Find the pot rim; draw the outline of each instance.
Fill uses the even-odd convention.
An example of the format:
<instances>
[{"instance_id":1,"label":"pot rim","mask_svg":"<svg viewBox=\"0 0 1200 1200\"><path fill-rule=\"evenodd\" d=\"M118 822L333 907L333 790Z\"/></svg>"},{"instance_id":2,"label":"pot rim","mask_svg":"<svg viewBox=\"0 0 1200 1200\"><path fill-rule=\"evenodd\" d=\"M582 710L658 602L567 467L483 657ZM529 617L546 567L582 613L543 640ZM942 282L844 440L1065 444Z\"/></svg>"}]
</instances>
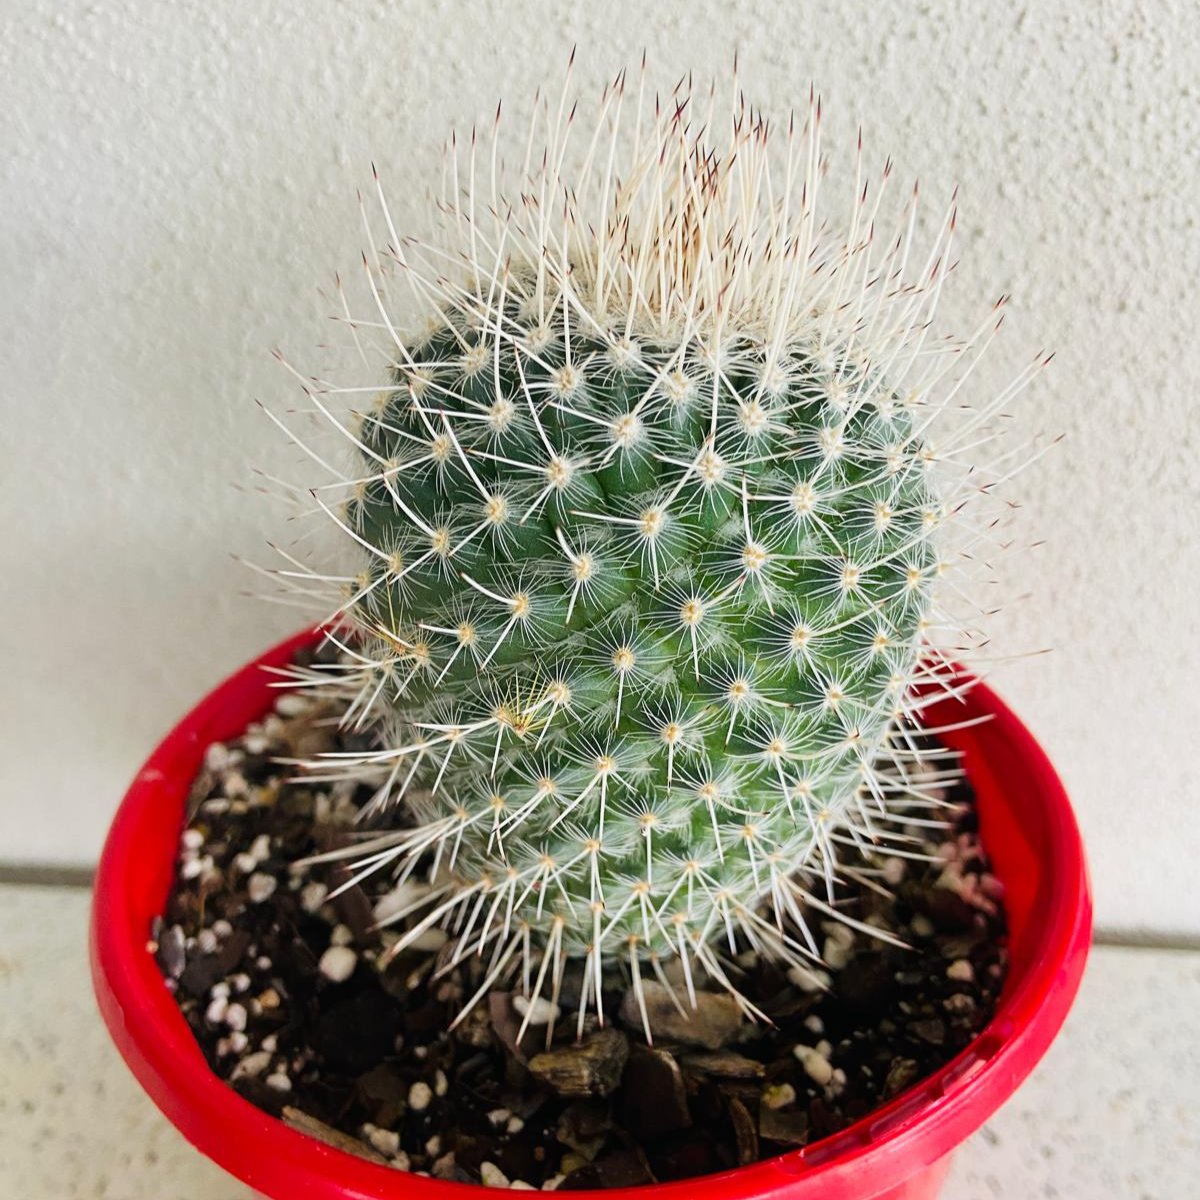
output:
<instances>
[{"instance_id":1,"label":"pot rim","mask_svg":"<svg viewBox=\"0 0 1200 1200\"><path fill-rule=\"evenodd\" d=\"M1007 815L1005 837L1025 838L1041 866L1025 912L1038 914L1026 936L1021 969L1013 965L993 1018L975 1040L945 1066L845 1130L807 1146L755 1164L682 1181L608 1190L609 1200L643 1200L652 1188L679 1200L787 1196L790 1200L874 1197L934 1164L984 1122L1030 1072L1059 1030L1078 989L1091 939L1091 896L1081 839L1065 790L1044 752L1011 710L985 684L976 682L961 700L941 700L935 708L954 702L957 729L942 739L959 749L978 793L985 773ZM429 1200L469 1200L479 1186L420 1177L366 1161L299 1132L244 1099L210 1070L148 946L150 919L160 912L171 884L186 795L208 742L234 735L268 709L273 688L264 668L278 667L322 635L319 625L286 639L227 678L172 728L139 771L117 811L102 853L94 884L89 944L93 981L100 1010L120 1053L155 1103L197 1148L248 1184L272 1195L304 1194L308 1200L371 1200L403 1193ZM993 758L1024 771L1025 778L1006 782L994 777Z\"/></svg>"}]
</instances>

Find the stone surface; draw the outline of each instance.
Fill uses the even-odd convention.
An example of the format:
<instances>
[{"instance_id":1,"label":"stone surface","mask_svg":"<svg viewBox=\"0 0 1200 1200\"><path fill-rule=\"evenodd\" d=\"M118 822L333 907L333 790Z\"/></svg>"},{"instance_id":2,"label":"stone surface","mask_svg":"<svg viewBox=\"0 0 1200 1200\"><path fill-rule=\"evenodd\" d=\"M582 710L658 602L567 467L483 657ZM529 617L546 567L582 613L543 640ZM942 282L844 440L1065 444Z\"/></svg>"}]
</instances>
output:
<instances>
[{"instance_id":1,"label":"stone surface","mask_svg":"<svg viewBox=\"0 0 1200 1200\"><path fill-rule=\"evenodd\" d=\"M743 1024L743 1016L734 999L726 993L698 992L694 1010L684 998L682 1013L663 984L647 980L642 985L644 1008L650 1031L655 1040L676 1041L716 1051L733 1040ZM643 1028L642 1011L631 988L624 997L620 1011L621 1020L632 1030L641 1032Z\"/></svg>"},{"instance_id":2,"label":"stone surface","mask_svg":"<svg viewBox=\"0 0 1200 1200\"><path fill-rule=\"evenodd\" d=\"M619 1082L629 1054L629 1041L622 1032L614 1029L604 1029L589 1035L577 1046L567 1046L540 1053L529 1059L528 1068L533 1075L560 1095L568 1097L608 1096Z\"/></svg>"},{"instance_id":3,"label":"stone surface","mask_svg":"<svg viewBox=\"0 0 1200 1200\"><path fill-rule=\"evenodd\" d=\"M1094 953L1079 1002L1047 1058L1019 1093L959 1152L942 1200L1005 1200L1009 1197L1053 1197L1057 1200L1170 1200L1192 1195L1200 1147L1200 1026L1188 1016L1200 1009L1200 953L1099 947ZM0 1171L6 1194L39 1200L252 1200L252 1194L190 1148L141 1092L111 1046L92 999L84 951L88 894L83 891L0 886L0 1110Z\"/></svg>"}]
</instances>

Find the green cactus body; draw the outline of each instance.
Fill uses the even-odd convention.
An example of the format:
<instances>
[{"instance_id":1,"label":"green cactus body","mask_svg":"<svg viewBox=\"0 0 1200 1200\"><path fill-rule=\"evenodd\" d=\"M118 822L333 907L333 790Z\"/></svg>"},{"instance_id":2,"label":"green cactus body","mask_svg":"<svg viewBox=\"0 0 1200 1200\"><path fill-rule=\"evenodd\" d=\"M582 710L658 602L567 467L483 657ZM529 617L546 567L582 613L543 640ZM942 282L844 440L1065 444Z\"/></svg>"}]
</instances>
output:
<instances>
[{"instance_id":1,"label":"green cactus body","mask_svg":"<svg viewBox=\"0 0 1200 1200\"><path fill-rule=\"evenodd\" d=\"M847 805L864 805L864 780L913 669L935 559L929 542L939 514L910 412L868 365L845 364L837 350L790 345L772 361L747 337L705 359L618 329L572 334L559 315L533 326L515 299L504 306L502 338L481 337L465 312L415 352L359 431L367 470L380 473L347 508L345 523L370 552L366 579L351 607L390 710L388 745L400 749L389 777L420 824L439 831L443 867L461 884L509 890L502 901L544 938L558 922L568 954L606 944L666 954L706 940L796 869L811 863Z\"/></svg>"},{"instance_id":2,"label":"green cactus body","mask_svg":"<svg viewBox=\"0 0 1200 1200\"><path fill-rule=\"evenodd\" d=\"M566 172L562 114L545 113L549 149L506 192L503 172L480 182L474 137L441 202L442 242L431 247L398 238L369 274L389 383L345 422L311 394L359 457L354 471L315 495L362 559L336 613L348 721L374 729L378 748L316 766L372 780L358 867L428 884L406 911L400 948L436 923L456 934L458 955L487 951L493 980L520 953L525 991L556 993L567 958L580 958L597 1008L605 966L619 959L632 974L678 956L690 992L694 963L735 991L713 946L749 944L798 965L818 955L805 913L823 907L841 845L874 838L938 801L908 781L905 721L915 713L934 604L942 526L980 486L958 462L957 492L943 494L927 429L971 371L967 343L927 339L955 229L952 208L923 265L909 271L916 196L888 235L876 235L880 203L856 183L849 229L834 237L816 217L818 104L801 132L789 125L786 164L771 166L766 124L738 97L730 149L720 157L695 133L682 92L643 123L623 161L619 128L623 74L604 97L611 150L597 132L582 168ZM408 281L430 320L421 338L401 337L392 318L387 279ZM1029 372L965 424L970 434L1029 378Z\"/></svg>"}]
</instances>

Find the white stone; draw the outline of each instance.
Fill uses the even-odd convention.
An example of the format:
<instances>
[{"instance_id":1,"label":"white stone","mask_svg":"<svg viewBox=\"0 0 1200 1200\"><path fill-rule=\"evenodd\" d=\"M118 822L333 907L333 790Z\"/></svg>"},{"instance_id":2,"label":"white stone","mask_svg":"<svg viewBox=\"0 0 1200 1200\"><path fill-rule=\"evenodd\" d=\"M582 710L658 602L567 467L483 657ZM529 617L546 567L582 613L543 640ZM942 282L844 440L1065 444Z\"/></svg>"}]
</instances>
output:
<instances>
[{"instance_id":1,"label":"white stone","mask_svg":"<svg viewBox=\"0 0 1200 1200\"><path fill-rule=\"evenodd\" d=\"M822 951L822 958L827 967L834 971L842 970L850 960L851 951L843 942L832 937L826 937Z\"/></svg>"},{"instance_id":2,"label":"white stone","mask_svg":"<svg viewBox=\"0 0 1200 1200\"><path fill-rule=\"evenodd\" d=\"M222 770L230 763L231 753L229 749L223 742L213 742L206 748L204 759L206 768L211 771L218 772Z\"/></svg>"},{"instance_id":3,"label":"white stone","mask_svg":"<svg viewBox=\"0 0 1200 1200\"><path fill-rule=\"evenodd\" d=\"M833 1076L833 1068L829 1060L821 1055L815 1048L801 1045L796 1045L793 1051L794 1055L800 1063L807 1075L819 1086L824 1087L829 1084Z\"/></svg>"},{"instance_id":4,"label":"white stone","mask_svg":"<svg viewBox=\"0 0 1200 1200\"><path fill-rule=\"evenodd\" d=\"M287 1092L291 1090L292 1086L290 1078L284 1073L278 1071L268 1076L265 1081L267 1086L276 1091L281 1092Z\"/></svg>"},{"instance_id":5,"label":"white stone","mask_svg":"<svg viewBox=\"0 0 1200 1200\"><path fill-rule=\"evenodd\" d=\"M513 1006L520 1015L527 1020L530 1026L542 1026L557 1020L561 1013L560 1007L547 999L538 997L531 1000L521 995L513 996Z\"/></svg>"},{"instance_id":6,"label":"white stone","mask_svg":"<svg viewBox=\"0 0 1200 1200\"><path fill-rule=\"evenodd\" d=\"M435 952L441 949L449 939L448 933L435 927L423 931L408 944L411 949L424 952Z\"/></svg>"},{"instance_id":7,"label":"white stone","mask_svg":"<svg viewBox=\"0 0 1200 1200\"><path fill-rule=\"evenodd\" d=\"M352 975L357 963L357 955L353 949L344 945L331 945L321 956L318 966L321 975L334 982L344 982Z\"/></svg>"},{"instance_id":8,"label":"white stone","mask_svg":"<svg viewBox=\"0 0 1200 1200\"><path fill-rule=\"evenodd\" d=\"M351 945L354 941L354 935L351 929L345 924L338 924L333 929L330 936L331 944L335 946L346 946Z\"/></svg>"},{"instance_id":9,"label":"white stone","mask_svg":"<svg viewBox=\"0 0 1200 1200\"><path fill-rule=\"evenodd\" d=\"M975 979L975 973L972 963L966 959L959 959L950 963L946 970L946 974L949 979L959 982L970 983Z\"/></svg>"},{"instance_id":10,"label":"white stone","mask_svg":"<svg viewBox=\"0 0 1200 1200\"><path fill-rule=\"evenodd\" d=\"M377 899L373 907L373 915L376 923L384 923L409 907L428 894L429 886L412 880L400 884Z\"/></svg>"},{"instance_id":11,"label":"white stone","mask_svg":"<svg viewBox=\"0 0 1200 1200\"><path fill-rule=\"evenodd\" d=\"M325 883L318 881L310 881L304 885L300 892L300 904L303 910L308 913L315 913L325 901L329 889Z\"/></svg>"},{"instance_id":12,"label":"white stone","mask_svg":"<svg viewBox=\"0 0 1200 1200\"><path fill-rule=\"evenodd\" d=\"M247 882L247 896L251 903L257 904L265 901L272 896L277 887L277 879L273 876L261 873L255 873L250 876Z\"/></svg>"},{"instance_id":13,"label":"white stone","mask_svg":"<svg viewBox=\"0 0 1200 1200\"><path fill-rule=\"evenodd\" d=\"M487 1187L508 1188L510 1184L508 1177L493 1163L485 1160L480 1167L480 1175L482 1184Z\"/></svg>"},{"instance_id":14,"label":"white stone","mask_svg":"<svg viewBox=\"0 0 1200 1200\"><path fill-rule=\"evenodd\" d=\"M422 1081L416 1081L411 1085L408 1095L408 1106L412 1111L421 1112L427 1109L433 1097L433 1092L429 1085Z\"/></svg>"},{"instance_id":15,"label":"white stone","mask_svg":"<svg viewBox=\"0 0 1200 1200\"><path fill-rule=\"evenodd\" d=\"M788 970L787 977L790 983L806 993L813 993L828 990L832 982L832 977L824 970L799 966L794 966Z\"/></svg>"},{"instance_id":16,"label":"white stone","mask_svg":"<svg viewBox=\"0 0 1200 1200\"><path fill-rule=\"evenodd\" d=\"M372 1147L382 1154L390 1158L398 1154L400 1147L400 1136L396 1131L371 1127L368 1136L368 1140Z\"/></svg>"},{"instance_id":17,"label":"white stone","mask_svg":"<svg viewBox=\"0 0 1200 1200\"><path fill-rule=\"evenodd\" d=\"M256 1050L241 1060L233 1070L233 1079L241 1079L248 1075L261 1075L271 1065L271 1050Z\"/></svg>"}]
</instances>

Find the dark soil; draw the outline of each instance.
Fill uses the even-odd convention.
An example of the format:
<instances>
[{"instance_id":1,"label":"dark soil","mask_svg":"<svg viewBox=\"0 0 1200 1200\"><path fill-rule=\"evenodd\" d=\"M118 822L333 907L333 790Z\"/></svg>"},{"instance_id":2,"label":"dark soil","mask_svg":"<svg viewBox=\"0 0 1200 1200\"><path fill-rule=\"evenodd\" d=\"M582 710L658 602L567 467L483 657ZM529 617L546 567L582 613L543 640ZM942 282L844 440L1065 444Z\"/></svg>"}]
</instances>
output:
<instances>
[{"instance_id":1,"label":"dark soil","mask_svg":"<svg viewBox=\"0 0 1200 1200\"><path fill-rule=\"evenodd\" d=\"M560 1020L548 1050L545 1024L531 1026L517 1046L521 999L504 990L491 993L452 1034L445 1032L480 979L475 960L438 974L448 950L436 933L381 968L379 958L398 933L376 927L375 910L393 883L376 875L329 903L340 868L291 869L298 859L339 842L363 799L349 784L339 791L292 783L274 759L347 747L333 712L287 693L271 716L236 741L212 746L193 790L174 890L153 934L158 962L213 1070L252 1103L317 1137L372 1160L441 1178L503 1186L597 1188L687 1178L770 1157L836 1132L940 1068L971 1041L992 1015L1006 969L1005 930L997 883L978 844L972 794L964 782L950 788L949 829L923 849L937 861L885 858L861 861L892 893L843 884L839 906L894 933L912 949L892 947L834 922L823 925L825 970L791 978L752 953L738 957L741 989L775 1024L744 1022L721 993L702 993L696 1018L682 1024L659 984L646 985L655 1045L647 1048L639 1019L617 975L606 1011L621 1015L574 1046L574 1016Z\"/></svg>"}]
</instances>

